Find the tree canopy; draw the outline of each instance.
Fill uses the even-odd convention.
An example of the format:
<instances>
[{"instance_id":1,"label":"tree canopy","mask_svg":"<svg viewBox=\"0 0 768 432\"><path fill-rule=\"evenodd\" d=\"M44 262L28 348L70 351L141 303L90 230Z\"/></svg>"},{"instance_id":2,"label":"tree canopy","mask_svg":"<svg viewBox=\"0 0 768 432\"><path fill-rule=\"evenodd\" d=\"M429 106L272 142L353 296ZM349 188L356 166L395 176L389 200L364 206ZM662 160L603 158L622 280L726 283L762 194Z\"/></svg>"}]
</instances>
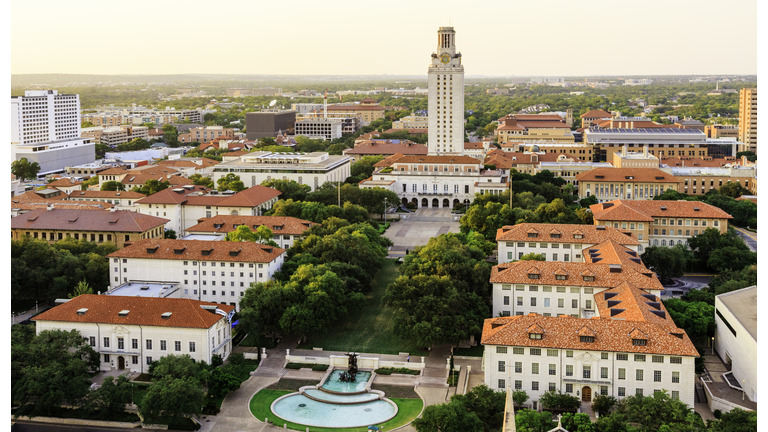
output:
<instances>
[{"instance_id":1,"label":"tree canopy","mask_svg":"<svg viewBox=\"0 0 768 432\"><path fill-rule=\"evenodd\" d=\"M306 197L311 191L311 186L304 184L299 184L298 182L291 180L284 180L275 178L271 180L267 180L261 183L261 185L275 189L281 192L280 198L284 200L291 199L295 201L304 201Z\"/></svg>"},{"instance_id":2,"label":"tree canopy","mask_svg":"<svg viewBox=\"0 0 768 432\"><path fill-rule=\"evenodd\" d=\"M231 190L237 192L241 191L245 189L244 183L240 179L240 177L232 173L228 173L227 175L217 180L218 190L223 191Z\"/></svg>"},{"instance_id":3,"label":"tree canopy","mask_svg":"<svg viewBox=\"0 0 768 432\"><path fill-rule=\"evenodd\" d=\"M36 179L37 175L41 168L37 162L30 162L27 158L23 157L21 159L13 161L11 164L11 170L12 174L22 181L27 180L31 180Z\"/></svg>"}]
</instances>

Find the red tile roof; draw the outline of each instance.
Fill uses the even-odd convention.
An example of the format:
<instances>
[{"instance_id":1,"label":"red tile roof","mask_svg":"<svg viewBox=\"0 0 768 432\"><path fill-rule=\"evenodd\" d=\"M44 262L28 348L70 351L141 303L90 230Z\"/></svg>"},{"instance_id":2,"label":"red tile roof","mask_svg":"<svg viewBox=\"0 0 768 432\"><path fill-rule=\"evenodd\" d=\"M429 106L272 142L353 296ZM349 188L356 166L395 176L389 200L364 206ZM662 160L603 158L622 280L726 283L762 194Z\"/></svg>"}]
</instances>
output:
<instances>
[{"instance_id":1,"label":"red tile roof","mask_svg":"<svg viewBox=\"0 0 768 432\"><path fill-rule=\"evenodd\" d=\"M214 306L227 314L235 308L234 306L188 299L132 297L103 295L81 295L44 312L33 318L34 321L50 321L80 323L100 323L118 325L134 325L155 326L173 328L194 328L207 329L226 317L204 309L200 306ZM125 310L130 312L125 316L120 316L119 312ZM168 312L172 313L168 319L164 319L162 315ZM78 314L79 309L87 309L83 315Z\"/></svg>"},{"instance_id":2,"label":"red tile roof","mask_svg":"<svg viewBox=\"0 0 768 432\"><path fill-rule=\"evenodd\" d=\"M469 156L448 155L432 156L408 156L406 155L392 163L409 163L416 164L420 163L437 164L482 164L476 159Z\"/></svg>"},{"instance_id":3,"label":"red tile roof","mask_svg":"<svg viewBox=\"0 0 768 432\"><path fill-rule=\"evenodd\" d=\"M427 146L425 145L408 142L406 143L394 143L375 140L377 141L365 141L358 144L353 148L344 151L345 154L360 155L391 155L400 153L404 155L427 155Z\"/></svg>"},{"instance_id":4,"label":"red tile roof","mask_svg":"<svg viewBox=\"0 0 768 432\"><path fill-rule=\"evenodd\" d=\"M49 187L57 188L62 187L71 187L79 185L83 184L82 183L77 181L73 182L70 178L63 178L56 180L47 184L46 186Z\"/></svg>"},{"instance_id":5,"label":"red tile roof","mask_svg":"<svg viewBox=\"0 0 768 432\"><path fill-rule=\"evenodd\" d=\"M657 183L682 183L683 181L672 175L657 168L620 168L606 167L604 168L598 168L577 174L575 177L579 182L587 181L598 182L616 182L625 183L629 181L634 182Z\"/></svg>"},{"instance_id":6,"label":"red tile roof","mask_svg":"<svg viewBox=\"0 0 768 432\"><path fill-rule=\"evenodd\" d=\"M613 240L622 245L637 245L641 244L634 237L626 235L616 228L608 227L601 229L594 225L560 224L520 223L522 224L504 226L497 231L496 241L510 241L552 243L598 244L608 240ZM536 233L537 237L529 237L529 233ZM575 235L582 235L580 239L574 238ZM560 236L553 238L553 234Z\"/></svg>"},{"instance_id":7,"label":"red tile roof","mask_svg":"<svg viewBox=\"0 0 768 432\"><path fill-rule=\"evenodd\" d=\"M175 204L185 202L187 199L187 195L194 193L208 192L207 187L196 185L194 187L172 188L168 188L137 201L138 204Z\"/></svg>"},{"instance_id":8,"label":"red tile roof","mask_svg":"<svg viewBox=\"0 0 768 432\"><path fill-rule=\"evenodd\" d=\"M599 109L597 110L592 110L585 113L580 116L582 118L610 118L611 114L603 110Z\"/></svg>"},{"instance_id":9,"label":"red tile roof","mask_svg":"<svg viewBox=\"0 0 768 432\"><path fill-rule=\"evenodd\" d=\"M623 221L652 221L656 218L663 217L690 218L707 218L732 219L733 217L721 209L699 201L686 201L682 200L674 201L650 200L637 201L629 200L615 200L589 206L596 220Z\"/></svg>"},{"instance_id":10,"label":"red tile roof","mask_svg":"<svg viewBox=\"0 0 768 432\"><path fill-rule=\"evenodd\" d=\"M344 111L348 110L361 111L385 111L385 108L378 105L367 105L355 104L353 105L328 105L327 108L328 111ZM318 112L322 112L322 108L314 111Z\"/></svg>"},{"instance_id":11,"label":"red tile roof","mask_svg":"<svg viewBox=\"0 0 768 432\"><path fill-rule=\"evenodd\" d=\"M11 219L11 229L46 230L93 231L116 232L133 232L140 233L166 224L169 220L167 219L135 212L122 210L106 213L101 211L61 209L55 208L51 210L41 209L20 215Z\"/></svg>"},{"instance_id":12,"label":"red tile roof","mask_svg":"<svg viewBox=\"0 0 768 432\"><path fill-rule=\"evenodd\" d=\"M603 317L590 319L575 318L565 315L557 317L544 317L535 313L524 316L501 317L485 319L481 341L483 345L530 347L617 352L698 357L698 353L685 331L669 326L660 326L651 322L639 321L617 320ZM528 329L535 325L540 327L543 335L542 339L530 339ZM633 345L633 333L637 335L638 331L647 337L646 345ZM594 334L594 342L582 342L580 332L586 335ZM679 334L682 338L674 335Z\"/></svg>"},{"instance_id":13,"label":"red tile roof","mask_svg":"<svg viewBox=\"0 0 768 432\"><path fill-rule=\"evenodd\" d=\"M174 175L164 176L166 175L140 174L136 175L130 174L124 177L121 181L122 184L132 186L142 186L150 180L158 180L159 182L163 182L167 181L172 186L192 185L192 181L185 177Z\"/></svg>"},{"instance_id":14,"label":"red tile roof","mask_svg":"<svg viewBox=\"0 0 768 432\"><path fill-rule=\"evenodd\" d=\"M62 192L57 196L49 198L45 198L38 194L33 191L28 191L24 193L11 198L12 203L17 203L34 202L38 203L41 202L59 201L64 200L68 197L66 193Z\"/></svg>"},{"instance_id":15,"label":"red tile roof","mask_svg":"<svg viewBox=\"0 0 768 432\"><path fill-rule=\"evenodd\" d=\"M196 162L188 160L167 160L159 161L158 165L170 167L183 167L204 168L216 165L221 162L204 157L199 159L201 162L201 164L197 164Z\"/></svg>"},{"instance_id":16,"label":"red tile roof","mask_svg":"<svg viewBox=\"0 0 768 432\"><path fill-rule=\"evenodd\" d=\"M200 240L160 239L144 239L130 244L124 248L112 253L107 257L124 258L136 258L182 260L192 260L269 263L284 253L285 249L252 242L206 241Z\"/></svg>"},{"instance_id":17,"label":"red tile roof","mask_svg":"<svg viewBox=\"0 0 768 432\"><path fill-rule=\"evenodd\" d=\"M428 128L405 128L403 129L389 129L383 132L384 133L392 133L402 131L406 131L410 134L424 134L428 133Z\"/></svg>"},{"instance_id":18,"label":"red tile roof","mask_svg":"<svg viewBox=\"0 0 768 432\"><path fill-rule=\"evenodd\" d=\"M54 208L58 209L89 210L107 210L113 208L115 205L111 203L100 201L85 200L83 201L70 201L56 201L55 204L51 201L35 203L34 202L16 203L11 203L11 209L24 210L46 209L50 205L54 205Z\"/></svg>"},{"instance_id":19,"label":"red tile roof","mask_svg":"<svg viewBox=\"0 0 768 432\"><path fill-rule=\"evenodd\" d=\"M69 199L78 198L90 199L91 198L128 199L141 199L147 195L141 193L128 191L107 191L81 190L79 191L74 191L69 194Z\"/></svg>"},{"instance_id":20,"label":"red tile roof","mask_svg":"<svg viewBox=\"0 0 768 432\"><path fill-rule=\"evenodd\" d=\"M466 150L477 149L482 150L483 148L483 143L481 142L465 142L464 145L464 149Z\"/></svg>"},{"instance_id":21,"label":"red tile roof","mask_svg":"<svg viewBox=\"0 0 768 432\"><path fill-rule=\"evenodd\" d=\"M138 204L173 204L196 205L203 205L207 206L211 205L231 207L256 207L280 195L280 191L260 185L257 185L231 195L198 195L198 192L208 190L201 186L196 186L195 189L179 188L169 188L137 201Z\"/></svg>"},{"instance_id":22,"label":"red tile roof","mask_svg":"<svg viewBox=\"0 0 768 432\"><path fill-rule=\"evenodd\" d=\"M199 219L197 224L185 230L189 233L228 233L235 230L237 226L245 225L254 230L260 225L264 225L271 229L276 234L303 235L312 225L320 225L313 222L291 217L263 216L243 216L219 215L214 217Z\"/></svg>"}]
</instances>

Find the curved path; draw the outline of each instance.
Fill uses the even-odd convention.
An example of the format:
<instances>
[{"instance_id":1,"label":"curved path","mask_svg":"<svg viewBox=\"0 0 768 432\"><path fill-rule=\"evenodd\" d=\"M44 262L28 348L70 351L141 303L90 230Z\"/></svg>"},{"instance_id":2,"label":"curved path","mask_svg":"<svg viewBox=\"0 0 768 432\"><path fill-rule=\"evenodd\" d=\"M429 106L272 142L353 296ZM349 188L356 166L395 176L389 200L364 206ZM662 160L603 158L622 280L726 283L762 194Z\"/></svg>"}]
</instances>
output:
<instances>
[{"instance_id":1,"label":"curved path","mask_svg":"<svg viewBox=\"0 0 768 432\"><path fill-rule=\"evenodd\" d=\"M286 349L293 349L296 345L296 340L284 340L275 349L267 350L268 356L257 369L255 374L246 381L242 383L240 389L229 394L222 403L221 412L215 416L202 416L200 420L202 425L201 432L230 432L249 431L260 432L285 430L281 426L270 425L255 419L251 413L249 406L251 398L260 390L278 381L285 371L282 367L285 360ZM447 388L443 385L438 385L437 380L444 382L445 378L438 378L437 375L445 376L445 368L447 353L451 352L449 347L438 347L433 349L430 356L426 358L427 368L423 378L424 384L418 386L417 393L421 396L425 406L446 402L446 396ZM403 432L416 432L412 426L408 425L397 429ZM424 379L432 375L433 379Z\"/></svg>"}]
</instances>

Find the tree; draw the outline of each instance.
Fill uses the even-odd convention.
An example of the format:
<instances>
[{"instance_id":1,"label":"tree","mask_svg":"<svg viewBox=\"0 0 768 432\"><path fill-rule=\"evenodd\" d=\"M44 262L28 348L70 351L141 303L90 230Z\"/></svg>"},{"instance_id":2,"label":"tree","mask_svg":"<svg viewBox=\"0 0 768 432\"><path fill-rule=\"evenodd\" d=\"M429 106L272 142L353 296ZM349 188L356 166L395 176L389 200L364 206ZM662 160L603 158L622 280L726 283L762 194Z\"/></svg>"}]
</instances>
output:
<instances>
[{"instance_id":1,"label":"tree","mask_svg":"<svg viewBox=\"0 0 768 432\"><path fill-rule=\"evenodd\" d=\"M743 195L749 195L750 191L743 187L737 182L727 182L721 186L718 190L720 194L734 198L737 198Z\"/></svg>"},{"instance_id":2,"label":"tree","mask_svg":"<svg viewBox=\"0 0 768 432\"><path fill-rule=\"evenodd\" d=\"M125 190L125 186L120 182L116 181L108 181L103 183L100 189L102 191L123 191Z\"/></svg>"},{"instance_id":3,"label":"tree","mask_svg":"<svg viewBox=\"0 0 768 432\"><path fill-rule=\"evenodd\" d=\"M27 160L27 158L22 157L21 159L13 161L11 164L11 171L16 177L22 181L27 180L31 180L36 179L39 172L41 168L37 162L31 162Z\"/></svg>"},{"instance_id":4,"label":"tree","mask_svg":"<svg viewBox=\"0 0 768 432\"><path fill-rule=\"evenodd\" d=\"M752 432L758 430L757 423L757 411L746 411L739 408L734 408L728 412L724 413L718 421L714 421L708 430L711 432Z\"/></svg>"},{"instance_id":5,"label":"tree","mask_svg":"<svg viewBox=\"0 0 768 432\"><path fill-rule=\"evenodd\" d=\"M154 381L159 381L167 377L178 379L189 377L194 377L204 382L207 377L203 372L204 370L189 354L181 355L168 354L155 361L150 364L149 373L151 374Z\"/></svg>"},{"instance_id":6,"label":"tree","mask_svg":"<svg viewBox=\"0 0 768 432\"><path fill-rule=\"evenodd\" d=\"M680 299L671 298L663 302L672 319L678 327L684 329L693 342L699 342L704 341L709 337L714 336L715 328L715 311L713 306L703 302L694 302L684 301Z\"/></svg>"},{"instance_id":7,"label":"tree","mask_svg":"<svg viewBox=\"0 0 768 432\"><path fill-rule=\"evenodd\" d=\"M414 419L412 424L418 432L483 432L485 429L483 423L475 413L468 411L466 407L460 402L452 402L446 404L432 405L426 407L421 417Z\"/></svg>"},{"instance_id":8,"label":"tree","mask_svg":"<svg viewBox=\"0 0 768 432\"><path fill-rule=\"evenodd\" d=\"M632 395L624 398L617 404L616 413L623 415L627 422L637 423L639 432L652 432L665 430L669 431L676 430L686 431L704 429L704 424L700 416L692 411L686 404L678 399L672 399L666 389L658 392L654 392L653 396L642 396Z\"/></svg>"},{"instance_id":9,"label":"tree","mask_svg":"<svg viewBox=\"0 0 768 432\"><path fill-rule=\"evenodd\" d=\"M278 247L278 244L273 241L273 237L272 230L264 225L258 227L254 233L247 225L240 225L235 230L228 233L225 238L226 241L244 241L261 243L270 245L274 247Z\"/></svg>"},{"instance_id":10,"label":"tree","mask_svg":"<svg viewBox=\"0 0 768 432\"><path fill-rule=\"evenodd\" d=\"M756 263L756 254L752 253L741 238L737 237L733 229L729 229L728 232L721 234L719 230L715 228L708 228L697 236L694 236L688 240L688 245L694 252L694 256L700 263L705 265L712 270L717 271L731 270L735 271L740 270L749 265ZM712 259L713 254L717 256L717 260ZM724 259L730 260L725 262L718 261Z\"/></svg>"},{"instance_id":11,"label":"tree","mask_svg":"<svg viewBox=\"0 0 768 432\"><path fill-rule=\"evenodd\" d=\"M273 179L262 182L261 185L281 191L280 199L292 199L295 201L303 201L311 191L311 186L304 184L299 184L298 182L291 180Z\"/></svg>"},{"instance_id":12,"label":"tree","mask_svg":"<svg viewBox=\"0 0 768 432\"><path fill-rule=\"evenodd\" d=\"M79 282L75 288L74 293L67 295L70 299L74 298L80 295L89 294L94 294L93 290L88 284L85 280Z\"/></svg>"},{"instance_id":13,"label":"tree","mask_svg":"<svg viewBox=\"0 0 768 432\"><path fill-rule=\"evenodd\" d=\"M542 412L533 411L528 409L522 409L515 414L516 432L547 432L554 428L556 424L552 419L552 414L546 411Z\"/></svg>"},{"instance_id":14,"label":"tree","mask_svg":"<svg viewBox=\"0 0 768 432\"><path fill-rule=\"evenodd\" d=\"M592 410L600 415L601 417L609 414L610 410L616 405L617 401L615 397L604 395L598 395L593 399L592 406Z\"/></svg>"},{"instance_id":15,"label":"tree","mask_svg":"<svg viewBox=\"0 0 768 432\"><path fill-rule=\"evenodd\" d=\"M512 398L514 403L516 407L522 407L529 398L528 394L523 390L515 390L512 395Z\"/></svg>"},{"instance_id":16,"label":"tree","mask_svg":"<svg viewBox=\"0 0 768 432\"><path fill-rule=\"evenodd\" d=\"M32 402L34 406L29 416L50 415L54 409L66 403L76 405L87 395L91 384L88 373L100 366L100 355L89 345L79 331L45 330L33 337L27 330L17 330L12 326L12 333L11 362L12 366L11 381L11 399L13 404L24 405Z\"/></svg>"},{"instance_id":17,"label":"tree","mask_svg":"<svg viewBox=\"0 0 768 432\"><path fill-rule=\"evenodd\" d=\"M468 411L475 414L484 425L484 430L488 432L498 430L503 426L504 409L506 401L506 397L504 393L495 391L484 384L475 387L463 395L455 395L451 397L451 403L458 402L462 404Z\"/></svg>"},{"instance_id":18,"label":"tree","mask_svg":"<svg viewBox=\"0 0 768 432\"><path fill-rule=\"evenodd\" d=\"M715 271L722 272L730 270L737 270L756 263L757 261L757 254L753 252L734 246L728 246L713 251L707 261L707 266Z\"/></svg>"},{"instance_id":19,"label":"tree","mask_svg":"<svg viewBox=\"0 0 768 432\"><path fill-rule=\"evenodd\" d=\"M175 230L166 228L164 231L164 238L167 239L177 239L177 235L175 231Z\"/></svg>"},{"instance_id":20,"label":"tree","mask_svg":"<svg viewBox=\"0 0 768 432\"><path fill-rule=\"evenodd\" d=\"M757 158L757 156L754 152L750 151L741 151L743 152L738 152L736 155L737 158L741 160L742 156L747 156L747 160L751 162L756 162Z\"/></svg>"},{"instance_id":21,"label":"tree","mask_svg":"<svg viewBox=\"0 0 768 432\"><path fill-rule=\"evenodd\" d=\"M238 378L224 371L220 368L216 368L211 372L211 376L208 380L208 391L207 396L210 398L216 399L225 397L227 394L240 388L241 382Z\"/></svg>"},{"instance_id":22,"label":"tree","mask_svg":"<svg viewBox=\"0 0 768 432\"><path fill-rule=\"evenodd\" d=\"M103 382L98 389L90 391L86 399L86 410L99 412L99 418L107 418L114 413L125 411L126 404L132 403L135 386L125 375L121 375L116 378L109 376L105 377Z\"/></svg>"},{"instance_id":23,"label":"tree","mask_svg":"<svg viewBox=\"0 0 768 432\"><path fill-rule=\"evenodd\" d=\"M281 331L280 320L288 307L297 301L297 296L294 290L274 280L263 283L254 283L247 289L240 301L240 311L239 316L240 326L249 333L260 334L269 334L274 342L277 332Z\"/></svg>"},{"instance_id":24,"label":"tree","mask_svg":"<svg viewBox=\"0 0 768 432\"><path fill-rule=\"evenodd\" d=\"M385 158L382 156L365 156L351 165L350 178L346 179L348 183L350 179L354 179L350 182L357 183L371 176L374 170L374 165Z\"/></svg>"},{"instance_id":25,"label":"tree","mask_svg":"<svg viewBox=\"0 0 768 432\"><path fill-rule=\"evenodd\" d=\"M224 191L231 190L237 192L241 191L245 189L244 183L240 179L240 177L232 173L228 173L225 177L220 178L217 182L218 186L217 189L220 191Z\"/></svg>"},{"instance_id":26,"label":"tree","mask_svg":"<svg viewBox=\"0 0 768 432\"><path fill-rule=\"evenodd\" d=\"M575 432L595 432L595 427L592 423L588 414L582 413L564 413L561 418L561 424L564 429Z\"/></svg>"},{"instance_id":27,"label":"tree","mask_svg":"<svg viewBox=\"0 0 768 432\"><path fill-rule=\"evenodd\" d=\"M153 384L149 387L139 408L139 412L145 422L149 423L153 420L162 417L178 418L182 417L199 416L202 412L202 408L205 402L205 394L199 381L195 377L175 378L169 376Z\"/></svg>"},{"instance_id":28,"label":"tree","mask_svg":"<svg viewBox=\"0 0 768 432\"><path fill-rule=\"evenodd\" d=\"M132 191L141 193L148 196L156 193L163 190L167 189L171 184L167 181L161 181L154 179L150 179L145 184L140 187L133 187Z\"/></svg>"},{"instance_id":29,"label":"tree","mask_svg":"<svg viewBox=\"0 0 768 432\"><path fill-rule=\"evenodd\" d=\"M95 143L95 154L97 159L99 159L104 158L106 153L112 151L111 147L105 144L101 143L97 143L96 145Z\"/></svg>"},{"instance_id":30,"label":"tree","mask_svg":"<svg viewBox=\"0 0 768 432\"><path fill-rule=\"evenodd\" d=\"M488 307L476 293L458 290L451 279L447 276L419 274L411 277L401 276L388 286L383 299L383 305L394 308L394 330L397 335L415 342L420 346L426 347L450 343L456 343L480 332L483 319L488 316Z\"/></svg>"},{"instance_id":31,"label":"tree","mask_svg":"<svg viewBox=\"0 0 768 432\"><path fill-rule=\"evenodd\" d=\"M520 257L519 261L546 261L546 260L543 254L537 254L532 252L524 255Z\"/></svg>"},{"instance_id":32,"label":"tree","mask_svg":"<svg viewBox=\"0 0 768 432\"><path fill-rule=\"evenodd\" d=\"M89 190L90 186L94 186L99 184L99 180L98 176L95 175L84 181L81 185L81 190Z\"/></svg>"},{"instance_id":33,"label":"tree","mask_svg":"<svg viewBox=\"0 0 768 432\"><path fill-rule=\"evenodd\" d=\"M544 393L539 399L543 408L549 408L559 410L577 410L581 403L578 398L561 392L556 392L551 390Z\"/></svg>"},{"instance_id":34,"label":"tree","mask_svg":"<svg viewBox=\"0 0 768 432\"><path fill-rule=\"evenodd\" d=\"M673 247L660 246L662 247L653 246L649 247L641 254L641 258L646 267L654 271L663 282L669 282L674 277L682 277L689 261L690 255L685 252L686 247L682 245L677 245Z\"/></svg>"},{"instance_id":35,"label":"tree","mask_svg":"<svg viewBox=\"0 0 768 432\"><path fill-rule=\"evenodd\" d=\"M192 181L193 185L197 185L204 186L209 189L214 189L215 187L213 180L208 177L203 176L197 173L192 175L188 178Z\"/></svg>"}]
</instances>

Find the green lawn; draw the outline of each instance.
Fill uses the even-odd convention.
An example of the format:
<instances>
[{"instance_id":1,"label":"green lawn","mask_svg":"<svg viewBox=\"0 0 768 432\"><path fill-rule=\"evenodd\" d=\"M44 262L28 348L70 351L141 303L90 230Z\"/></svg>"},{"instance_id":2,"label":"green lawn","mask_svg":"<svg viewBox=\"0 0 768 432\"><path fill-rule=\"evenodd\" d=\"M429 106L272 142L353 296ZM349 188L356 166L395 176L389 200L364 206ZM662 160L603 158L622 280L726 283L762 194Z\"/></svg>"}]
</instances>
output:
<instances>
[{"instance_id":1,"label":"green lawn","mask_svg":"<svg viewBox=\"0 0 768 432\"><path fill-rule=\"evenodd\" d=\"M307 431L307 426L285 421L271 412L270 408L273 401L282 396L293 392L288 391L272 390L264 389L257 393L250 401L250 407L252 414L262 422L266 417L277 426L281 426L286 423L289 429L303 431ZM392 419L384 423L379 425L386 431L402 426L411 421L420 414L423 407L423 401L420 399L390 399L398 405L398 414ZM366 432L368 427L350 428L323 428L310 426L308 431L319 432L317 431L330 432L336 431L341 432Z\"/></svg>"},{"instance_id":2,"label":"green lawn","mask_svg":"<svg viewBox=\"0 0 768 432\"><path fill-rule=\"evenodd\" d=\"M388 285L398 277L399 271L392 260L387 260L374 280L372 292L367 295L364 305L358 309L351 311L346 317L332 326L324 336L309 336L305 344L301 344L296 348L309 349L319 347L329 351L351 351L367 353L396 354L407 351L412 356L427 356L429 352L421 350L415 343L403 340L393 333L392 310L381 305L381 300Z\"/></svg>"}]
</instances>

